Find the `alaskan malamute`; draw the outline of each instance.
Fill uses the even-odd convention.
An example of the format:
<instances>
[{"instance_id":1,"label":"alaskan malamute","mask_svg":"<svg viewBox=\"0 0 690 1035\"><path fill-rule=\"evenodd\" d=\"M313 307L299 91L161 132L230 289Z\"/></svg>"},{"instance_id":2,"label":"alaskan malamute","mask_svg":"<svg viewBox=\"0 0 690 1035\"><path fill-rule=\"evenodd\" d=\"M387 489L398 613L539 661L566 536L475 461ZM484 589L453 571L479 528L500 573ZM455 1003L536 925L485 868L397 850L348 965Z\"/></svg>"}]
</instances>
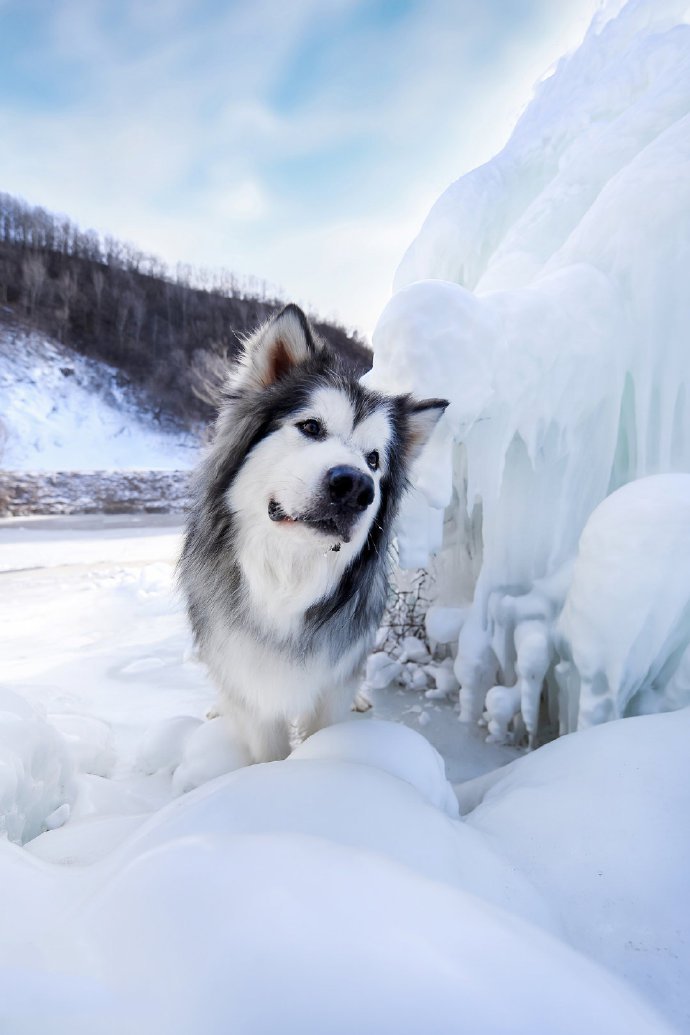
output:
<instances>
[{"instance_id":1,"label":"alaskan malamute","mask_svg":"<svg viewBox=\"0 0 690 1035\"><path fill-rule=\"evenodd\" d=\"M409 396L385 396L367 389L348 373L339 358L314 334L302 310L291 304L247 340L243 357L228 380L212 446L200 470L180 567L180 576L198 649L220 691L219 711L228 715L253 761L283 759L290 751L290 729L296 723L305 735L344 718L351 707L363 663L381 620L387 595L387 555L394 520L407 480L408 470L448 404L444 399L417 401Z\"/></svg>"}]
</instances>

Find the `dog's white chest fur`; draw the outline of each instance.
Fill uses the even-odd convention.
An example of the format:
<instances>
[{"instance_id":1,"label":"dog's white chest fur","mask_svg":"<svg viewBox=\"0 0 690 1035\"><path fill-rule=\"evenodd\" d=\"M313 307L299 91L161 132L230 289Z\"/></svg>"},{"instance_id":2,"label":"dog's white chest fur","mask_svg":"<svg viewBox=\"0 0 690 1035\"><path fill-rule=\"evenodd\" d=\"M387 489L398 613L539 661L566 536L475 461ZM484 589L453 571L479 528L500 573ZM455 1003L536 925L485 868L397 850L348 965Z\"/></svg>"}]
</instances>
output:
<instances>
[{"instance_id":1,"label":"dog's white chest fur","mask_svg":"<svg viewBox=\"0 0 690 1035\"><path fill-rule=\"evenodd\" d=\"M289 724L297 720L306 734L345 717L356 693L359 670L384 608L386 553L409 466L447 404L442 400L415 401L406 396L390 397L366 390L313 334L303 313L292 305L253 335L229 383L213 446L205 464L181 562L181 575L200 652L220 690L221 705L255 762L281 758L289 752Z\"/></svg>"}]
</instances>

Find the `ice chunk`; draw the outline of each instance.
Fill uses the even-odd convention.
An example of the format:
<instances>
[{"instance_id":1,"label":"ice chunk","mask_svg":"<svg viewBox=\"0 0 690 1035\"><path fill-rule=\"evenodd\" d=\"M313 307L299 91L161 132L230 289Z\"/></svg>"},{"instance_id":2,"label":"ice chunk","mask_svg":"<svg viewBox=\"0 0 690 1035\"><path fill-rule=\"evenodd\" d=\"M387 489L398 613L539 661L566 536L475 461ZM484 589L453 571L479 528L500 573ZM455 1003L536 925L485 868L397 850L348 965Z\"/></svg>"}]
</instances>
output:
<instances>
[{"instance_id":1,"label":"ice chunk","mask_svg":"<svg viewBox=\"0 0 690 1035\"><path fill-rule=\"evenodd\" d=\"M552 658L551 639L547 626L543 621L529 620L519 623L516 627L514 635L516 658L515 666L520 696L520 710L529 739L530 746L534 746L538 726L541 697L546 675Z\"/></svg>"},{"instance_id":2,"label":"ice chunk","mask_svg":"<svg viewBox=\"0 0 690 1035\"><path fill-rule=\"evenodd\" d=\"M408 662L424 663L429 661L430 657L428 649L423 641L413 636L407 636L403 638L401 646L401 654L400 659L402 663Z\"/></svg>"},{"instance_id":3,"label":"ice chunk","mask_svg":"<svg viewBox=\"0 0 690 1035\"><path fill-rule=\"evenodd\" d=\"M520 711L520 687L496 685L489 690L486 696L486 721L488 729L488 738L488 742L505 743L509 741L508 728Z\"/></svg>"},{"instance_id":4,"label":"ice chunk","mask_svg":"<svg viewBox=\"0 0 690 1035\"><path fill-rule=\"evenodd\" d=\"M686 686L684 699L675 691L671 702L666 701L666 689L690 643L690 474L670 474L645 478L628 484L607 498L593 513L582 534L572 582L558 626L562 653L574 667L579 687L578 727L582 727L641 711L656 711L690 702L690 686Z\"/></svg>"},{"instance_id":5,"label":"ice chunk","mask_svg":"<svg viewBox=\"0 0 690 1035\"><path fill-rule=\"evenodd\" d=\"M54 727L33 713L26 701L9 691L0 689L0 833L12 841L22 844L37 836L51 824L58 825L65 820L76 793L73 762L66 741Z\"/></svg>"},{"instance_id":6,"label":"ice chunk","mask_svg":"<svg viewBox=\"0 0 690 1035\"><path fill-rule=\"evenodd\" d=\"M366 667L365 685L372 689L384 689L401 676L402 672L402 667L401 663L382 652L375 652L368 657Z\"/></svg>"},{"instance_id":7,"label":"ice chunk","mask_svg":"<svg viewBox=\"0 0 690 1035\"><path fill-rule=\"evenodd\" d=\"M459 687L457 679L454 672L452 659L448 659L449 664L442 664L434 663L425 667L425 671L435 681L436 692L432 691L427 693L426 697L441 696L446 696L457 691Z\"/></svg>"}]
</instances>

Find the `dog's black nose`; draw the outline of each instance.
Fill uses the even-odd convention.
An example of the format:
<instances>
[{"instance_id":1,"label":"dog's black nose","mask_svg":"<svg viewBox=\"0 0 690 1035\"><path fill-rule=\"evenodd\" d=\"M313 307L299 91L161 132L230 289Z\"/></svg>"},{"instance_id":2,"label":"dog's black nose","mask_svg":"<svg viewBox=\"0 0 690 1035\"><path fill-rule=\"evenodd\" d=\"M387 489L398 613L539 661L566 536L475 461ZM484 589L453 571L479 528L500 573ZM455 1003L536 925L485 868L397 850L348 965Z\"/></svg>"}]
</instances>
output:
<instances>
[{"instance_id":1,"label":"dog's black nose","mask_svg":"<svg viewBox=\"0 0 690 1035\"><path fill-rule=\"evenodd\" d=\"M368 475L352 467L343 465L335 467L328 472L326 477L331 501L339 506L350 510L363 512L373 501L375 495L373 479Z\"/></svg>"}]
</instances>

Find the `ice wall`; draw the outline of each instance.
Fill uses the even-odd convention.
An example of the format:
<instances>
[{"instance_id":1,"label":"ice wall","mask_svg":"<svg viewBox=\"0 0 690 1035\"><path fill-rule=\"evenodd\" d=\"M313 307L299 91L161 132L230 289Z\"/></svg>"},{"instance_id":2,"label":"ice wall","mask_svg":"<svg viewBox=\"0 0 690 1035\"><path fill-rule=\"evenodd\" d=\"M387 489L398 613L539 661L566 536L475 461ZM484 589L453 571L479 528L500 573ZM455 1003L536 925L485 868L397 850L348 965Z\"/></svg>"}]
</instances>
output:
<instances>
[{"instance_id":1,"label":"ice wall","mask_svg":"<svg viewBox=\"0 0 690 1035\"><path fill-rule=\"evenodd\" d=\"M690 57L689 0L630 0L602 7L577 51L561 60L552 75L540 84L502 153L454 183L436 203L397 271L394 294L375 329L373 383L422 395L449 397L453 403L417 474L418 493L408 503L401 527L401 556L405 565L422 565L439 549L438 594L441 605L471 605L459 639L456 665L464 719L475 719L483 712L486 692L496 685L504 718L507 699L515 711L495 727L497 737L524 720L533 738L542 686L537 674L521 677L540 622L542 635L535 657L548 659L545 675L553 720L566 730L578 721L569 713L556 677L560 646L555 623L567 593L580 535L595 507L613 490L642 475L690 470Z\"/></svg>"}]
</instances>

